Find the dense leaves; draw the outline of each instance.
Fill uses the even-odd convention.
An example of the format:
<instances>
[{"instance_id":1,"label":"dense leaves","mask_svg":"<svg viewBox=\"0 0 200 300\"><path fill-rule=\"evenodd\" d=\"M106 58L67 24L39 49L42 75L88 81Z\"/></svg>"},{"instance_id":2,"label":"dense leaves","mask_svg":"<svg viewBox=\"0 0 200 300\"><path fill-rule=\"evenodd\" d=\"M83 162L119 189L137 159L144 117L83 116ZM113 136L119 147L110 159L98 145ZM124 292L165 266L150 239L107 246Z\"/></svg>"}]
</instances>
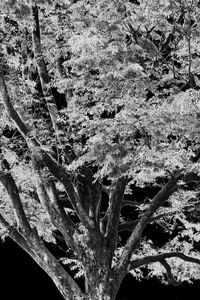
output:
<instances>
[{"instance_id":1,"label":"dense leaves","mask_svg":"<svg viewBox=\"0 0 200 300\"><path fill-rule=\"evenodd\" d=\"M149 276L157 276L174 284L178 281L188 281L199 278L199 253L197 247L199 240L199 196L200 102L200 65L199 61L200 27L200 4L198 0L156 1L109 1L1 1L0 28L1 87L2 103L0 103L1 165L0 176L2 184L0 205L2 215L26 241L26 231L22 230L25 223L10 191L6 175L12 174L30 229L36 228L40 240L57 243L56 238L65 239L65 248L74 251L73 257L60 257L62 264L72 264L72 270L78 269L78 276L84 276L87 298L96 297L89 292L89 287L94 285L92 267L101 268L100 259L104 257L102 264L109 272L116 271L117 287L128 269L138 278L142 278L145 259L137 266L140 258L171 252L184 252L185 256L168 257L148 262ZM160 247L143 231L149 222L160 227L169 238ZM149 187L157 189L153 197L137 198L136 190ZM2 220L1 236L12 235ZM26 244L25 249L41 266L40 260L33 255ZM13 107L25 125L21 125L13 111ZM194 258L183 265L181 260L190 256ZM41 253L46 250L36 245L35 251ZM114 299L116 291L111 292L108 299ZM125 206L131 206L131 212L126 213ZM124 238L123 231L131 233ZM76 298L72 287L71 297ZM59 274L53 273L52 279Z\"/></svg>"}]
</instances>

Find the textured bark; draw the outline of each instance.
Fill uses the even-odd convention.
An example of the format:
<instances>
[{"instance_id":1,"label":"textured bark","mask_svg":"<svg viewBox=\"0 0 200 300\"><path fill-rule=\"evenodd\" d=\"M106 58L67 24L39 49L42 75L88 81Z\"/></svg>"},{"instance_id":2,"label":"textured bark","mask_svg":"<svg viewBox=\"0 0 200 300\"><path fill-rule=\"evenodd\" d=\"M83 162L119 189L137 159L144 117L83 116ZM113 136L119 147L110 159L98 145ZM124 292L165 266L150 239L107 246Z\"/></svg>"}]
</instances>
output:
<instances>
[{"instance_id":1,"label":"textured bark","mask_svg":"<svg viewBox=\"0 0 200 300\"><path fill-rule=\"evenodd\" d=\"M39 264L39 265L51 278L62 295L63 295L64 299L72 299L76 300L77 299L82 299L80 298L84 296L83 295L80 289L73 279L63 268L57 260L47 249L39 237L36 230L35 230L30 238L32 243L33 248L36 252L36 256L32 258Z\"/></svg>"}]
</instances>

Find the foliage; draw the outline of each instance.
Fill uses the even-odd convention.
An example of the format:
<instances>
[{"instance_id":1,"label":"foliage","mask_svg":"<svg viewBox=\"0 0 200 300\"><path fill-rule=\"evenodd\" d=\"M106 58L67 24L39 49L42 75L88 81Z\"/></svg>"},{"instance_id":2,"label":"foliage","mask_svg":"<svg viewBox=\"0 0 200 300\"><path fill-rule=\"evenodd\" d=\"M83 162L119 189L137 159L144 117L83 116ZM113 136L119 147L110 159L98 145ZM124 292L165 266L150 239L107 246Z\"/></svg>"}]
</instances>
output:
<instances>
[{"instance_id":1,"label":"foliage","mask_svg":"<svg viewBox=\"0 0 200 300\"><path fill-rule=\"evenodd\" d=\"M0 120L1 140L0 144L1 164L0 177L3 184L0 191L0 207L2 215L9 225L6 231L2 225L1 236L9 235L10 226L27 239L26 233L17 222L19 212L14 198L9 201L9 184L3 181L9 173L14 180L31 231L36 227L40 240L57 243L54 232L58 230L67 247L75 253L73 258L65 256L59 259L64 264L73 264L72 270L78 269L77 276L85 276L86 288L91 284L89 275L93 267L101 269L100 259L110 260L106 269L118 272L118 278L123 278L131 265L130 272L140 280L143 276L144 261L137 265L138 261L146 257L177 251L193 257L197 265L190 261L183 265L181 257L173 257L148 263L149 276L158 276L162 280L174 283L171 272L178 281L189 281L199 278L198 251L196 247L199 242L199 196L200 102L199 26L200 4L198 0L156 1L101 0L97 1L33 1L3 0L0 5L0 28L1 87ZM149 223L159 226L169 238L160 248L142 232ZM137 199L133 191L147 187L158 188L158 193L151 198ZM26 125L26 130L22 128L10 109L11 105ZM134 213L125 214L123 210L127 199ZM125 230L131 231L130 236L125 241L121 233ZM25 250L41 265L40 256L36 258L24 245ZM3 93L6 82L8 101ZM43 254L44 248L33 248ZM5 160L11 165L6 168ZM36 13L39 8L39 21Z\"/></svg>"}]
</instances>

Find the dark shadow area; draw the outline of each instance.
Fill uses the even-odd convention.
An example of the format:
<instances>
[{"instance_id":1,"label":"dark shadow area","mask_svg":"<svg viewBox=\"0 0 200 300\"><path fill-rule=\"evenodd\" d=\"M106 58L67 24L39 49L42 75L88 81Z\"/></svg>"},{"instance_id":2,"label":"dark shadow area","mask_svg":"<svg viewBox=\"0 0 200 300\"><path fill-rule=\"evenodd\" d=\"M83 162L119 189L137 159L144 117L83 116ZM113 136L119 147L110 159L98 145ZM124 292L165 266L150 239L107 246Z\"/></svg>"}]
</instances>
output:
<instances>
[{"instance_id":1,"label":"dark shadow area","mask_svg":"<svg viewBox=\"0 0 200 300\"><path fill-rule=\"evenodd\" d=\"M0 299L3 300L19 299L20 300L29 300L33 299L42 300L48 299L49 300L63 300L62 296L59 293L54 285L51 280L35 262L21 248L9 239L6 239L6 241L0 244L0 278L1 294Z\"/></svg>"},{"instance_id":2,"label":"dark shadow area","mask_svg":"<svg viewBox=\"0 0 200 300\"><path fill-rule=\"evenodd\" d=\"M200 289L200 281L197 281L191 285L183 284L179 286L167 285L161 284L158 279L154 278L140 281L136 281L131 275L127 275L123 281L117 296L116 300L173 300L187 300L191 298L198 297L194 295L199 295Z\"/></svg>"},{"instance_id":3,"label":"dark shadow area","mask_svg":"<svg viewBox=\"0 0 200 300\"><path fill-rule=\"evenodd\" d=\"M50 279L34 261L17 245L9 239L2 243L0 243L0 271L1 293L1 300L9 300L13 299L26 300L36 299L39 300L63 300L63 299ZM127 275L124 280L117 295L117 300L161 300L187 300L191 297L198 297L200 293L200 281L196 281L191 285L186 284L176 287L170 285L166 286L162 284L156 279L143 280L139 282L134 279L131 275Z\"/></svg>"}]
</instances>

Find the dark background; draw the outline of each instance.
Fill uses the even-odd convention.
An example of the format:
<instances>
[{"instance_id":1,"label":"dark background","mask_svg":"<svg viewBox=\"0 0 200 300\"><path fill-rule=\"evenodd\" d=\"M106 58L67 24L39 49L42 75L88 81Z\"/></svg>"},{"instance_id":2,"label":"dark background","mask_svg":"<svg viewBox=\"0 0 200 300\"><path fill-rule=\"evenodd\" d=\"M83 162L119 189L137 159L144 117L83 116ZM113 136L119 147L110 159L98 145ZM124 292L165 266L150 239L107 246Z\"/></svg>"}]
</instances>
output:
<instances>
[{"instance_id":1,"label":"dark background","mask_svg":"<svg viewBox=\"0 0 200 300\"><path fill-rule=\"evenodd\" d=\"M28 300L32 299L37 300L63 300L56 288L51 280L35 262L17 245L8 238L3 242L0 243L0 299L3 300ZM183 300L195 298L200 299L200 281L197 281L190 285L185 284L178 287L162 285L157 279L144 280L140 282L136 281L131 275L128 275L123 282L118 295L117 300L141 300L145 299L162 300Z\"/></svg>"}]
</instances>

